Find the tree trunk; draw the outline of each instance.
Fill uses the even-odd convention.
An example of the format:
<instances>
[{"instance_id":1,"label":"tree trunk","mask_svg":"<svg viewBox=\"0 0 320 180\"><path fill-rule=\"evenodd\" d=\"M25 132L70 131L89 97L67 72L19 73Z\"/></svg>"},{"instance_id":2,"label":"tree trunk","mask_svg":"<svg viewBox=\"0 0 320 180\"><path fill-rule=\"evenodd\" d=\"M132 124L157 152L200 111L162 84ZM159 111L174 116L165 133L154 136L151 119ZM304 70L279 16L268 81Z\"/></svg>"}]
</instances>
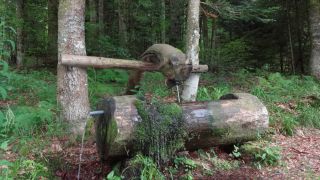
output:
<instances>
[{"instance_id":1,"label":"tree trunk","mask_svg":"<svg viewBox=\"0 0 320 180\"><path fill-rule=\"evenodd\" d=\"M99 5L98 8L98 16L99 32L99 38L101 39L104 35L105 31L104 18L104 0L99 0L98 5ZM100 56L102 56L104 51L101 45L101 43L99 43L100 47L99 45L99 52Z\"/></svg>"},{"instance_id":2,"label":"tree trunk","mask_svg":"<svg viewBox=\"0 0 320 180\"><path fill-rule=\"evenodd\" d=\"M120 44L122 47L126 47L128 40L127 28L126 23L126 8L125 10L126 4L126 0L119 0L118 3L118 14L119 32L119 36Z\"/></svg>"},{"instance_id":3,"label":"tree trunk","mask_svg":"<svg viewBox=\"0 0 320 180\"><path fill-rule=\"evenodd\" d=\"M16 44L16 62L17 68L20 68L22 66L23 62L24 55L23 48L23 27L24 23L23 16L23 7L24 1L22 0L17 0L16 3L16 14L17 18L20 22L17 27L16 34L16 39L17 37Z\"/></svg>"},{"instance_id":4,"label":"tree trunk","mask_svg":"<svg viewBox=\"0 0 320 180\"><path fill-rule=\"evenodd\" d=\"M166 42L166 7L165 0L161 0L161 43L165 44Z\"/></svg>"},{"instance_id":5,"label":"tree trunk","mask_svg":"<svg viewBox=\"0 0 320 180\"><path fill-rule=\"evenodd\" d=\"M185 0L170 0L170 8L169 6L170 14L170 19L169 38L169 44L174 45L172 46L178 47L181 45L182 41L182 36L184 9Z\"/></svg>"},{"instance_id":6,"label":"tree trunk","mask_svg":"<svg viewBox=\"0 0 320 180\"><path fill-rule=\"evenodd\" d=\"M310 66L311 74L320 80L320 2L317 0L310 0L310 19L311 27L312 45L312 49L310 62Z\"/></svg>"},{"instance_id":7,"label":"tree trunk","mask_svg":"<svg viewBox=\"0 0 320 180\"><path fill-rule=\"evenodd\" d=\"M182 104L184 122L186 126L186 132L191 135L185 141L185 146L188 150L192 150L211 147L215 145L225 145L239 143L256 139L258 134L262 134L268 129L269 120L268 111L258 98L253 95L242 93L232 95L239 99L224 100L209 102L203 102ZM120 96L106 99L98 106L99 110L104 110L105 114L97 118L96 123L97 148L101 158L105 160L121 156L131 155L134 148L135 132L136 125L140 122L141 118L139 115L135 106L135 96Z\"/></svg>"},{"instance_id":8,"label":"tree trunk","mask_svg":"<svg viewBox=\"0 0 320 180\"><path fill-rule=\"evenodd\" d=\"M95 0L89 0L89 10L90 18L90 22L94 24L97 22L97 3L96 5L97 1Z\"/></svg>"},{"instance_id":9,"label":"tree trunk","mask_svg":"<svg viewBox=\"0 0 320 180\"><path fill-rule=\"evenodd\" d=\"M187 37L186 52L187 60L194 65L198 65L199 63L199 40L200 36L199 31L199 16L200 0L190 0L189 3L188 17L187 26ZM200 76L199 74L191 74L189 78L184 82L184 87L183 92L181 97L183 101L187 102L190 101L195 101L196 99L198 87Z\"/></svg>"},{"instance_id":10,"label":"tree trunk","mask_svg":"<svg viewBox=\"0 0 320 180\"><path fill-rule=\"evenodd\" d=\"M98 11L98 15L99 31L99 35L101 38L104 34L104 0L99 0L98 4L99 4Z\"/></svg>"},{"instance_id":11,"label":"tree trunk","mask_svg":"<svg viewBox=\"0 0 320 180\"><path fill-rule=\"evenodd\" d=\"M58 0L48 0L48 35L47 54L47 64L56 64L58 61Z\"/></svg>"},{"instance_id":12,"label":"tree trunk","mask_svg":"<svg viewBox=\"0 0 320 180\"><path fill-rule=\"evenodd\" d=\"M61 117L71 125L70 129L75 135L83 132L88 117L89 109L88 90L87 73L85 68L81 68L68 66L64 66L58 63L57 71L58 73L57 86L57 100L58 104L61 108ZM85 0L60 0L59 5L58 22L59 26L58 41L59 63L61 60L61 54L86 55L85 42L85 29L84 25L85 19L84 15L85 11Z\"/></svg>"}]
</instances>

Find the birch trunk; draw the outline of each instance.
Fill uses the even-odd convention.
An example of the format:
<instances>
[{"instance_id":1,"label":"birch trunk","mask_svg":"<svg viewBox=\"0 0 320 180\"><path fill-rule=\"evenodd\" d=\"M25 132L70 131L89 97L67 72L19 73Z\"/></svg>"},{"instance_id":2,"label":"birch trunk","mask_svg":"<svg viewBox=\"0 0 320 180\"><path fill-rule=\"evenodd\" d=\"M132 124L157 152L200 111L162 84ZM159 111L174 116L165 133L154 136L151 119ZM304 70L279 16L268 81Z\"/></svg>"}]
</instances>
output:
<instances>
[{"instance_id":1,"label":"birch trunk","mask_svg":"<svg viewBox=\"0 0 320 180\"><path fill-rule=\"evenodd\" d=\"M310 66L311 74L320 80L320 2L316 0L310 0L311 4L310 5L310 21L311 27L312 45L312 49L310 62Z\"/></svg>"},{"instance_id":2,"label":"birch trunk","mask_svg":"<svg viewBox=\"0 0 320 180\"><path fill-rule=\"evenodd\" d=\"M200 36L199 31L199 16L200 0L190 0L189 3L188 11L187 30L187 51L186 49L187 60L194 65L198 65L199 63L199 40ZM184 82L184 86L182 96L181 95L182 100L186 102L191 101L195 101L196 99L200 76L201 75L192 73L188 79Z\"/></svg>"},{"instance_id":3,"label":"birch trunk","mask_svg":"<svg viewBox=\"0 0 320 180\"><path fill-rule=\"evenodd\" d=\"M20 68L22 66L24 53L23 52L23 30L22 32L23 26L23 0L17 0L16 3L16 13L17 19L21 22L18 25L16 32L16 39L17 37L16 46L16 62L17 68Z\"/></svg>"},{"instance_id":4,"label":"birch trunk","mask_svg":"<svg viewBox=\"0 0 320 180\"><path fill-rule=\"evenodd\" d=\"M58 23L58 45L59 61L57 69L58 76L57 83L57 101L59 106L61 106L61 118L65 120L70 126L70 130L75 134L79 134L83 132L87 118L88 118L89 109L88 90L87 73L85 68L81 68L68 66L64 66L60 64L62 54L86 55L85 42L85 28L84 26L85 0L60 0L59 4Z\"/></svg>"}]
</instances>

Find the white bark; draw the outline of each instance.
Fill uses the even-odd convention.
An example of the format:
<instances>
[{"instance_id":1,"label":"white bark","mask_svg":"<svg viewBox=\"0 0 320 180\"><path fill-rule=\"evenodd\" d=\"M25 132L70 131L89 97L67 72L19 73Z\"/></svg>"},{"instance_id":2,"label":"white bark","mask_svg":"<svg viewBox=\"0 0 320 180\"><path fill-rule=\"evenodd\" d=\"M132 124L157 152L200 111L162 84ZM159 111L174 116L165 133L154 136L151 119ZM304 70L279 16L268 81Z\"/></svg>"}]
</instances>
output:
<instances>
[{"instance_id":1,"label":"white bark","mask_svg":"<svg viewBox=\"0 0 320 180\"><path fill-rule=\"evenodd\" d=\"M312 44L312 49L310 63L311 74L315 77L320 80L320 2L315 0L311 0L310 11L310 22L311 26Z\"/></svg>"},{"instance_id":2,"label":"white bark","mask_svg":"<svg viewBox=\"0 0 320 180\"><path fill-rule=\"evenodd\" d=\"M199 29L199 16L200 0L190 0L189 3L188 11L187 34L187 46L186 44L187 49L186 53L188 61L194 65L198 65L199 63L199 40L200 36ZM196 99L200 76L201 75L192 73L188 79L184 82L184 86L182 96L181 95L182 100L186 102L191 101L195 101Z\"/></svg>"},{"instance_id":3,"label":"white bark","mask_svg":"<svg viewBox=\"0 0 320 180\"><path fill-rule=\"evenodd\" d=\"M82 68L66 66L60 64L62 54L86 55L85 42L85 29L84 24L85 0L59 0L58 27L58 45L59 61L57 69L58 77L57 97L57 101L61 109L61 118L68 122L70 125L71 133L78 134L82 133L85 127L85 123L87 120L89 112L89 108L87 74L86 69Z\"/></svg>"}]
</instances>

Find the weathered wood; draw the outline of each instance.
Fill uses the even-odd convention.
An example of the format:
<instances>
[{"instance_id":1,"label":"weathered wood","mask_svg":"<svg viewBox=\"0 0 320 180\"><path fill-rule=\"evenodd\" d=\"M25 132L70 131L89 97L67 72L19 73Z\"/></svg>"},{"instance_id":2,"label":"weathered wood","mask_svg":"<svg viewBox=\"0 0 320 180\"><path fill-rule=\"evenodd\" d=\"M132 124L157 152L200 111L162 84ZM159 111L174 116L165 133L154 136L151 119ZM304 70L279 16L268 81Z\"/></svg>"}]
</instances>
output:
<instances>
[{"instance_id":1,"label":"weathered wood","mask_svg":"<svg viewBox=\"0 0 320 180\"><path fill-rule=\"evenodd\" d=\"M160 65L149 62L146 62L134 60L126 60L122 59L108 58L89 56L80 56L64 54L62 55L61 56L61 62L59 62L63 65L81 67L85 67L106 68L116 68L132 70L153 71L160 71ZM192 68L192 72L199 73L208 71L208 66L206 65L202 65L194 66L188 65Z\"/></svg>"},{"instance_id":2,"label":"weathered wood","mask_svg":"<svg viewBox=\"0 0 320 180\"><path fill-rule=\"evenodd\" d=\"M238 99L225 100L230 97L224 96L224 100L208 102L202 102L182 104L184 120L186 124L187 132L191 135L191 139L186 140L186 149L193 149L209 147L214 145L231 144L256 139L257 135L265 132L268 127L269 121L268 111L258 98L252 95L243 93L235 94ZM97 144L97 148L101 158L104 159L130 155L132 152L135 128L140 119L135 106L135 96L122 96L105 99L101 104L99 108L105 111L105 115L99 117L96 122Z\"/></svg>"}]
</instances>

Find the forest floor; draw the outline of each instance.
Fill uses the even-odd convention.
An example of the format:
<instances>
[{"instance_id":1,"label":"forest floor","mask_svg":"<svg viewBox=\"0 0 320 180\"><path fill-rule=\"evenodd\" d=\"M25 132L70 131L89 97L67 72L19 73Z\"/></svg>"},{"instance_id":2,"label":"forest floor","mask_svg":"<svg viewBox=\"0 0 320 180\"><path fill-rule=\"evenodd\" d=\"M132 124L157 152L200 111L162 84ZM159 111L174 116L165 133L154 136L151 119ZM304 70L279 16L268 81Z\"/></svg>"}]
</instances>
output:
<instances>
[{"instance_id":1,"label":"forest floor","mask_svg":"<svg viewBox=\"0 0 320 180\"><path fill-rule=\"evenodd\" d=\"M254 142L262 152L253 152L249 155L240 150L234 154L235 149L240 148L246 145L238 145L230 147L214 147L194 152L182 152L178 154L192 161L182 163L191 163L188 168L175 167L174 161L171 165L176 172L173 174L163 171L167 178L190 177L185 174L190 175L195 179L320 179L320 83L311 77L289 76L262 71L254 74L242 70L230 76L209 74L202 77L198 93L198 101L214 101L226 93L235 92L247 92L257 96L267 106L270 116L270 131L265 137ZM35 71L31 73L27 72L12 73L5 87L8 91L8 98L0 101L0 179L48 179L76 179L78 174L80 149L81 145L79 139L71 139L66 132L65 124L57 118L55 91L56 77L52 74L45 71ZM114 170L115 165L108 162L100 163L91 125L86 135L82 158L80 175L81 179L104 179ZM117 80L124 72L104 71L97 71L95 78L89 78L90 101L93 108L104 96L115 96L124 91L127 76ZM165 99L176 100L171 91L158 82L165 81L157 74L149 74L144 81L149 83L142 84L149 90L146 95L154 94Z\"/></svg>"},{"instance_id":2,"label":"forest floor","mask_svg":"<svg viewBox=\"0 0 320 180\"><path fill-rule=\"evenodd\" d=\"M201 169L202 168L193 170L193 175L194 179L320 179L320 130L307 128L299 128L294 136L285 136L281 134L273 134L271 142L276 146L281 148L281 159L279 165L273 166L263 167L259 169L253 165L250 158L244 157L239 158L240 163L239 167L228 170L220 170L216 171L211 175L203 176ZM52 158L63 159L63 167L69 167L66 169L57 169L55 173L56 176L62 179L74 179L78 176L80 144L76 144L68 147L64 147L65 139L55 139L51 145L51 149L54 151ZM93 140L89 140L84 145L81 167L81 174L82 179L103 179L111 170L111 166L108 162L102 163L99 160L98 154ZM235 160L229 155L231 151L227 149L229 148L213 147L219 159L230 161ZM199 164L206 165L205 161L201 162L201 158L194 152L182 152L186 156Z\"/></svg>"}]
</instances>

